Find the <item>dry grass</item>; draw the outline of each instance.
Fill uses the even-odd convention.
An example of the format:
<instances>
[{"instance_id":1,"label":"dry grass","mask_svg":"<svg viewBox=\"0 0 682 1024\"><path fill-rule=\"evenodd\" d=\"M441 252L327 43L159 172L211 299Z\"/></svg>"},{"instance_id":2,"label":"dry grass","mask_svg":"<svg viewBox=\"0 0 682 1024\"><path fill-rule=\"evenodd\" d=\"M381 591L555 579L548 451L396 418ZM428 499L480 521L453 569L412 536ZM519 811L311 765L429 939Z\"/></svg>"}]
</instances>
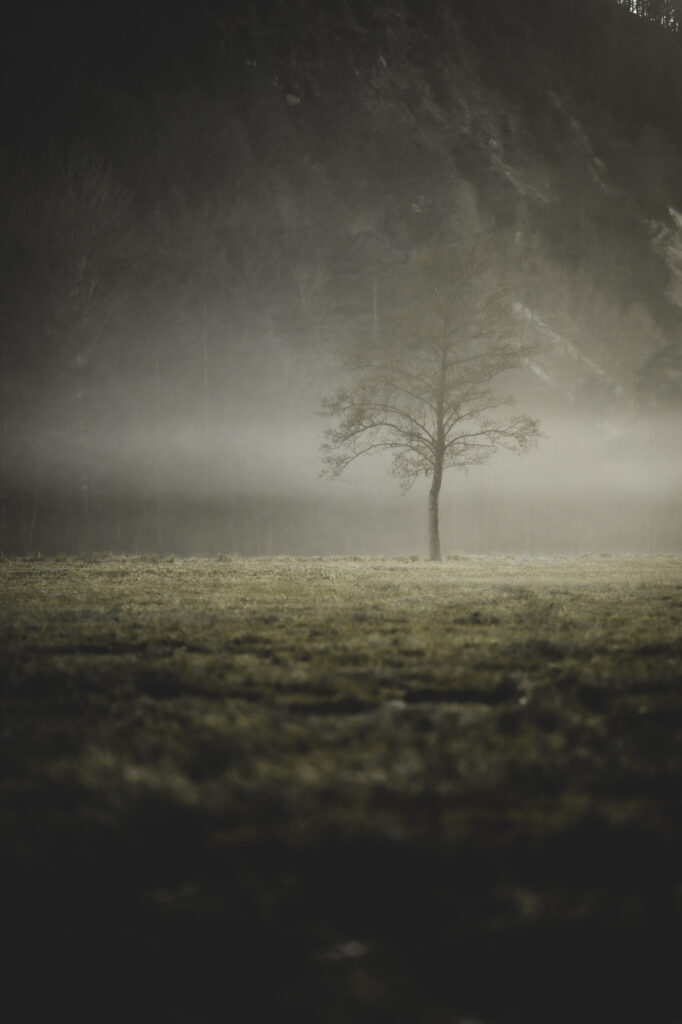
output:
<instances>
[{"instance_id":1,"label":"dry grass","mask_svg":"<svg viewBox=\"0 0 682 1024\"><path fill-rule=\"evenodd\" d=\"M125 559L104 556L81 560L11 560L0 563L0 669L3 679L5 878L11 880L10 919L29 963L59 948L62 974L67 958L93 971L92 934L103 951L94 974L107 979L116 948L132 972L144 962L141 1020L222 1021L219 993L224 982L237 1020L259 1020L276 1009L304 1022L451 1021L468 1012L483 1020L571 1019L591 983L599 992L592 1019L609 1019L608 1008L663 1024L678 1007L666 952L679 934L682 770L682 558L672 556L553 559L454 557L441 565L389 559ZM531 986L520 975L526 958L536 957L544 981ZM567 984L562 1003L552 1002L551 986ZM498 975L504 991L485 984L491 973ZM200 973L201 990L187 981Z\"/></svg>"}]
</instances>

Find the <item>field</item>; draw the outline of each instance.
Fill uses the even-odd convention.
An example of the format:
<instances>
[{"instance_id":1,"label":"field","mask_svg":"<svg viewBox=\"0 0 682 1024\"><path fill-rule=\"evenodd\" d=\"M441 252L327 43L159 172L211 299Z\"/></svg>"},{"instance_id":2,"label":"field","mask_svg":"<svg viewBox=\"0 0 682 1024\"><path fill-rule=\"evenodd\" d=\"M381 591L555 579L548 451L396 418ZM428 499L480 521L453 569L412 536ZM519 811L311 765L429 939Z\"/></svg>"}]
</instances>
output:
<instances>
[{"instance_id":1,"label":"field","mask_svg":"<svg viewBox=\"0 0 682 1024\"><path fill-rule=\"evenodd\" d=\"M682 1020L679 974L682 909L682 557L588 556L570 559L456 556L439 565L404 559L187 559L117 558L6 560L0 563L0 660L3 744L3 929L14 951L9 973L22 1002L8 1021L41 1021L59 1011L73 1021L224 1022L290 1020L308 1024L448 1024L575 1020L669 1024Z\"/></svg>"}]
</instances>

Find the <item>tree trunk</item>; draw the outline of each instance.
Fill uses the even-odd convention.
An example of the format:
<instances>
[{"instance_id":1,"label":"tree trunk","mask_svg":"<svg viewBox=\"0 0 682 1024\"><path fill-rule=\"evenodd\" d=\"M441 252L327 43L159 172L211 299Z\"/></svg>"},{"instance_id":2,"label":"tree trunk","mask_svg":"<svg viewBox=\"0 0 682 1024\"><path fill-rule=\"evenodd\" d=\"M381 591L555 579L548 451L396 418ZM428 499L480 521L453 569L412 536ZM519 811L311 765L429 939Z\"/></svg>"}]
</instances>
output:
<instances>
[{"instance_id":1,"label":"tree trunk","mask_svg":"<svg viewBox=\"0 0 682 1024\"><path fill-rule=\"evenodd\" d=\"M441 373L436 415L436 441L434 451L434 465L429 496L429 560L441 562L441 552L439 528L439 499L443 476L445 449L444 414L444 402L446 371L445 360L441 358Z\"/></svg>"},{"instance_id":2,"label":"tree trunk","mask_svg":"<svg viewBox=\"0 0 682 1024\"><path fill-rule=\"evenodd\" d=\"M34 486L30 520L28 524L26 546L26 554L29 555L32 553L34 533L37 519L39 498L38 497L38 480L36 479Z\"/></svg>"},{"instance_id":3,"label":"tree trunk","mask_svg":"<svg viewBox=\"0 0 682 1024\"><path fill-rule=\"evenodd\" d=\"M81 469L79 483L79 493L81 524L81 546L83 551L89 552L91 545L90 493L90 484L88 467L85 463Z\"/></svg>"},{"instance_id":4,"label":"tree trunk","mask_svg":"<svg viewBox=\"0 0 682 1024\"><path fill-rule=\"evenodd\" d=\"M87 378L87 367L81 366L77 370L75 401L75 435L78 481L78 497L80 516L80 551L89 552L91 543L90 493L90 461L89 457L87 411L86 407L89 396L89 382Z\"/></svg>"},{"instance_id":5,"label":"tree trunk","mask_svg":"<svg viewBox=\"0 0 682 1024\"><path fill-rule=\"evenodd\" d=\"M442 468L435 470L433 477L429 493L428 513L429 511L429 559L433 561L441 561L441 553L439 529L439 498L442 480Z\"/></svg>"}]
</instances>

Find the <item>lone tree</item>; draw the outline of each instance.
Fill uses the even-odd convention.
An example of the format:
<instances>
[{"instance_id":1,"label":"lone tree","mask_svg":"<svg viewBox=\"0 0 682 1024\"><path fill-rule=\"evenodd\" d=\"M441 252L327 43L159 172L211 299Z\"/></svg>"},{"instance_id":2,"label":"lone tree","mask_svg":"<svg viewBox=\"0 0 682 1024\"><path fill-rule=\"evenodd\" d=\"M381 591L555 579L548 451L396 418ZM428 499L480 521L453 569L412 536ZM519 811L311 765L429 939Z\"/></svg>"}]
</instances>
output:
<instances>
[{"instance_id":1,"label":"lone tree","mask_svg":"<svg viewBox=\"0 0 682 1024\"><path fill-rule=\"evenodd\" d=\"M541 434L538 421L521 414L494 415L495 411L513 404L513 397L499 393L492 384L505 373L522 366L530 350L519 339L520 330L508 292L494 271L490 245L478 239L467 245L443 248L419 260L399 286L399 311L388 317L378 316L375 297L373 322L364 343L344 357L351 382L323 400L322 413L336 419L337 425L325 431L323 475L335 479L360 456L384 450L392 454L391 470L406 492L421 474L430 480L428 511L430 560L440 561L439 500L444 471L484 463L497 449L526 452Z\"/></svg>"}]
</instances>

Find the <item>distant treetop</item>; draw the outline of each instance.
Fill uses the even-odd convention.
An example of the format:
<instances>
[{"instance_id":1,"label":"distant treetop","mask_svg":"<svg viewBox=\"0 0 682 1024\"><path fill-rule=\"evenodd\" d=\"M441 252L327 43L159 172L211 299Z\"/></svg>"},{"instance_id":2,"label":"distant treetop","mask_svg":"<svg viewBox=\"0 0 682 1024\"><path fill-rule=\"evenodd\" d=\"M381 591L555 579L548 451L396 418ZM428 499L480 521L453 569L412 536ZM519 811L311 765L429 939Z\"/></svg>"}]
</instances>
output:
<instances>
[{"instance_id":1,"label":"distant treetop","mask_svg":"<svg viewBox=\"0 0 682 1024\"><path fill-rule=\"evenodd\" d=\"M682 31L682 0L618 0L618 2L632 13L662 26L667 29L674 31Z\"/></svg>"}]
</instances>

